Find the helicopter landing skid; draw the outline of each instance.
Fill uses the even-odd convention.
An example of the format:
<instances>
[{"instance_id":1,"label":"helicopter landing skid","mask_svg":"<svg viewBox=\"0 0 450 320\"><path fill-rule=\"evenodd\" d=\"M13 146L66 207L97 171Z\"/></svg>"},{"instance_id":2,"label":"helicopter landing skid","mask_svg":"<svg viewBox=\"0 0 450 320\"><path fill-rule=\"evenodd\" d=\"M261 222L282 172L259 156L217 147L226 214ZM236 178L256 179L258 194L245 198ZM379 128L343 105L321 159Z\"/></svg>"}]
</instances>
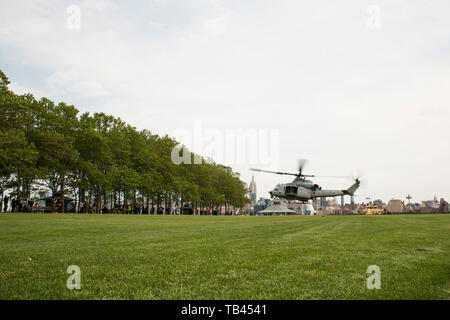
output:
<instances>
[{"instance_id":1,"label":"helicopter landing skid","mask_svg":"<svg viewBox=\"0 0 450 320\"><path fill-rule=\"evenodd\" d=\"M283 201L287 203L289 203L293 200L288 200L284 198L275 197L274 196L273 201ZM293 201L297 201L303 204L309 204L309 200L295 200Z\"/></svg>"}]
</instances>

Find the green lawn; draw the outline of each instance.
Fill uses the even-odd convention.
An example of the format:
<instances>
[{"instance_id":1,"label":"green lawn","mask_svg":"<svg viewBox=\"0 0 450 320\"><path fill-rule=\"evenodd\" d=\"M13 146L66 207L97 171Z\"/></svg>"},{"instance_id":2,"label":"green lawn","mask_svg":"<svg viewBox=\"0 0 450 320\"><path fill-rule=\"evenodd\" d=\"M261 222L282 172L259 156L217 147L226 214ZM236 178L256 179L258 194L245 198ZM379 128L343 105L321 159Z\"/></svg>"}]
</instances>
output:
<instances>
[{"instance_id":1,"label":"green lawn","mask_svg":"<svg viewBox=\"0 0 450 320\"><path fill-rule=\"evenodd\" d=\"M0 214L0 299L450 299L450 215L340 216L242 217L192 216L32 214ZM66 270L69 265L78 265L81 269L81 290L67 290L66 283L68 276ZM366 285L368 265L378 265L381 270L381 289L367 290Z\"/></svg>"}]
</instances>

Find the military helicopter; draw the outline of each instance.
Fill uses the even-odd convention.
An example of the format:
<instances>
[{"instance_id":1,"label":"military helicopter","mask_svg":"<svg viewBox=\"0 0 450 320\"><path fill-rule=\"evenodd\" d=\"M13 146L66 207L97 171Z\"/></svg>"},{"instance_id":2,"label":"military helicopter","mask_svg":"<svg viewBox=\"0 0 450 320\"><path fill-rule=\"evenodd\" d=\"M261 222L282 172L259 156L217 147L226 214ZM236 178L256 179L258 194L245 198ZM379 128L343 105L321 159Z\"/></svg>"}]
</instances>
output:
<instances>
[{"instance_id":1,"label":"military helicopter","mask_svg":"<svg viewBox=\"0 0 450 320\"><path fill-rule=\"evenodd\" d=\"M318 177L314 175L307 175L303 174L303 168L306 162L304 159L299 159L298 173L291 173L271 171L251 168L250 170L260 172L265 172L283 175L292 175L296 177L291 183L279 184L273 189L269 193L273 199L275 197L288 200L298 200L303 202L320 197L332 197L344 195L353 195L360 185L360 180L357 178L354 179L354 184L347 189L339 190L323 190L320 186L304 178L311 177ZM346 176L325 176L328 177L332 177L341 178Z\"/></svg>"}]
</instances>

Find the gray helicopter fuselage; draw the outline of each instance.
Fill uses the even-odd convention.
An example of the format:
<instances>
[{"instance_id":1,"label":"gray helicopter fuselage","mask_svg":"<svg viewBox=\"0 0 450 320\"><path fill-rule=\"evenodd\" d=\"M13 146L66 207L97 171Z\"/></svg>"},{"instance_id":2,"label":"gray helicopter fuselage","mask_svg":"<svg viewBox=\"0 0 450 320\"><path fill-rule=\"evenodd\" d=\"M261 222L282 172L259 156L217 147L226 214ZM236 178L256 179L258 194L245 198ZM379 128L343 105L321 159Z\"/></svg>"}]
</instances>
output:
<instances>
[{"instance_id":1,"label":"gray helicopter fuselage","mask_svg":"<svg viewBox=\"0 0 450 320\"><path fill-rule=\"evenodd\" d=\"M345 190L323 190L316 184L309 180L305 180L300 178L296 178L292 183L282 184L277 185L274 189L269 192L272 197L276 197L285 199L290 200L294 200L307 201L315 198L322 197L333 197L343 195L353 195L354 191L359 187L359 181L357 181L349 188Z\"/></svg>"}]
</instances>

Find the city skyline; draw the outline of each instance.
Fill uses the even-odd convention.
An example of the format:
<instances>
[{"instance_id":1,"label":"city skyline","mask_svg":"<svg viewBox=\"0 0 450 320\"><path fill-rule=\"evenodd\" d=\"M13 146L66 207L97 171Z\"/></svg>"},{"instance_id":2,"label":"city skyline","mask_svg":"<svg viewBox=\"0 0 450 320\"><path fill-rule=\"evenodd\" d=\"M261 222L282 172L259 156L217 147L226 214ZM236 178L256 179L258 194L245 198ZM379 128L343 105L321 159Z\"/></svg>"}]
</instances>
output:
<instances>
[{"instance_id":1,"label":"city skyline","mask_svg":"<svg viewBox=\"0 0 450 320\"><path fill-rule=\"evenodd\" d=\"M433 201L438 201L441 199L447 200L445 197L436 195L436 194L431 198L424 199L420 199L412 200L415 198L410 195L406 194L404 198L396 198L392 197L388 199L375 198L367 197L362 197L355 195L356 197L355 203L373 203L378 200L380 200L384 203L388 203L391 200L400 200L405 202L411 199L411 204L420 204L424 202ZM270 195L262 195L256 196L256 192L252 192L252 189L256 191L258 184L253 175L251 180L248 184L250 192L248 193L251 195L255 194L256 198L255 203L261 200L271 199ZM339 203L341 203L341 199L343 197L345 205L351 203L352 196L344 195L344 196L328 197L324 197L327 199L333 199ZM295 202L299 200L291 200ZM251 199L253 203L253 198L251 198ZM311 200L307 202L314 201ZM356 200L361 200L357 202ZM320 197L317 198L320 199Z\"/></svg>"}]
</instances>

